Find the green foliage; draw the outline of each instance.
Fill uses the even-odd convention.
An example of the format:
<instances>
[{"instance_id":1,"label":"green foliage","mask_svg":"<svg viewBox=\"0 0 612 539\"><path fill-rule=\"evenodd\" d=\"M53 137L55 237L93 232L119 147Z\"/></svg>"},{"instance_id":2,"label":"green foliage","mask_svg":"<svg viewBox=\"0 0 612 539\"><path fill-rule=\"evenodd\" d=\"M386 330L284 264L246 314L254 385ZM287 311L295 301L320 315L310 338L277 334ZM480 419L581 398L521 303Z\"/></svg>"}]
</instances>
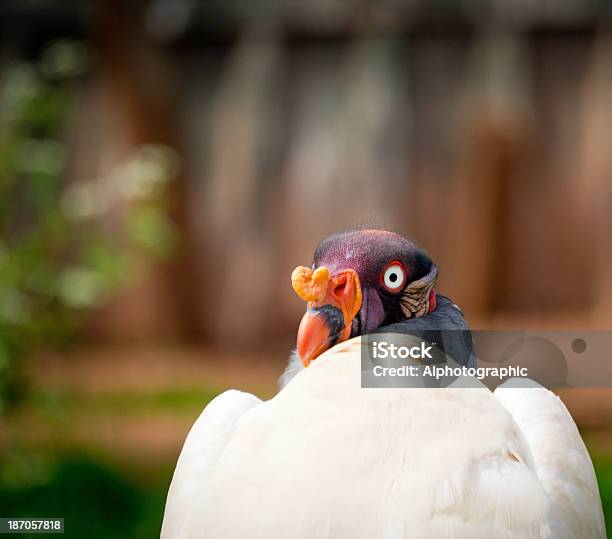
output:
<instances>
[{"instance_id":1,"label":"green foliage","mask_svg":"<svg viewBox=\"0 0 612 539\"><path fill-rule=\"evenodd\" d=\"M3 515L65 517L66 537L146 539L159 536L166 495L176 460L176 454L159 451L146 444L135 452L129 441L121 438L103 443L105 425L155 423L156 418L172 417L178 421L190 423L219 392L200 384L196 387L165 388L141 392L124 390L95 392L35 387L26 404L7 420L14 435L9 446L0 455L0 505ZM80 437L75 431L74 424L91 424L91 436ZM41 426L51 427L44 435ZM176 451L181 447L177 439Z\"/></svg>"},{"instance_id":2,"label":"green foliage","mask_svg":"<svg viewBox=\"0 0 612 539\"><path fill-rule=\"evenodd\" d=\"M161 477L155 477L146 484L125 478L109 464L86 455L44 455L19 453L7 456L0 462L0 505L4 514L16 517L64 517L65 537L70 538L151 538L159 535L168 480L170 470L165 470Z\"/></svg>"},{"instance_id":3,"label":"green foliage","mask_svg":"<svg viewBox=\"0 0 612 539\"><path fill-rule=\"evenodd\" d=\"M93 417L108 416L116 416L123 419L158 413L181 415L196 417L208 403L221 392L201 386L190 388L176 388L150 392L118 391L91 394L79 391L39 390L32 391L29 405L30 409L48 422L65 423L69 424L75 413L82 414L89 414Z\"/></svg>"},{"instance_id":4,"label":"green foliage","mask_svg":"<svg viewBox=\"0 0 612 539\"><path fill-rule=\"evenodd\" d=\"M605 520L608 533L612 530L612 455L593 455L593 462L596 474L600 492Z\"/></svg>"},{"instance_id":5,"label":"green foliage","mask_svg":"<svg viewBox=\"0 0 612 539\"><path fill-rule=\"evenodd\" d=\"M146 484L141 479L120 473L104 460L83 454L56 455L21 452L17 455L9 455L0 461L0 505L7 516L32 516L65 517L66 538L147 538L159 536L166 494L174 462L164 462L160 469L148 471ZM594 460L606 519L609 528L612 512L610 504L612 500L612 463L609 457Z\"/></svg>"},{"instance_id":6,"label":"green foliage","mask_svg":"<svg viewBox=\"0 0 612 539\"><path fill-rule=\"evenodd\" d=\"M167 186L175 175L178 164L177 155L168 147L152 145L137 148L132 155L103 177L80 179L68 182L63 178L66 167L66 149L62 139L78 76L86 69L86 54L82 45L62 40L53 44L44 52L39 63L12 62L0 74L0 415L22 395L21 360L31 347L42 342L58 342L73 334L86 311L106 303L119 288L140 275L152 259L169 256L175 241L175 231L167 216L168 206Z\"/></svg>"}]
</instances>

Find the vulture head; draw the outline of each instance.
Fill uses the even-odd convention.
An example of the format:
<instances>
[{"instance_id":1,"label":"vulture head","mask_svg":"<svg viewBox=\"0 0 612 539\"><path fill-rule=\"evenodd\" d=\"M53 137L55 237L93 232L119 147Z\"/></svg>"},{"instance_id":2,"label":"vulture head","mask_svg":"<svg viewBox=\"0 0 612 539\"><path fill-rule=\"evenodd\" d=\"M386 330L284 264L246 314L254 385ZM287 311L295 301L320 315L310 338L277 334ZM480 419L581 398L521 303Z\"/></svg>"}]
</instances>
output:
<instances>
[{"instance_id":1,"label":"vulture head","mask_svg":"<svg viewBox=\"0 0 612 539\"><path fill-rule=\"evenodd\" d=\"M304 366L335 344L356 336L371 332L380 327L419 317L436 309L436 294L434 289L438 269L427 253L415 243L397 234L382 230L359 230L336 234L322 241L316 249L312 267L299 266L292 272L292 285L298 296L307 302L307 309L300 323L297 340L297 351Z\"/></svg>"}]
</instances>

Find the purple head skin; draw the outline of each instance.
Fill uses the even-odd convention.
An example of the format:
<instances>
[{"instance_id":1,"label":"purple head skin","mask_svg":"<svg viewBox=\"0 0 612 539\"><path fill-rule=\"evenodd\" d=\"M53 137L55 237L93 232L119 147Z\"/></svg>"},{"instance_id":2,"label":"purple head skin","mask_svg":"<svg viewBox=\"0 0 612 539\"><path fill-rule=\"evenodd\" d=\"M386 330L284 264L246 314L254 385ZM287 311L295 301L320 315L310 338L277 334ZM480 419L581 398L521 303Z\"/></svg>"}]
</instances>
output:
<instances>
[{"instance_id":1,"label":"purple head skin","mask_svg":"<svg viewBox=\"0 0 612 539\"><path fill-rule=\"evenodd\" d=\"M337 342L372 331L382 326L424 314L435 308L435 295L433 291L437 270L429 256L414 242L394 233L383 230L359 230L336 234L322 241L315 251L313 268L327 267L332 280L355 271L361 293L361 305L355 317L348 321L345 309L332 299L343 296L336 283L334 291L328 291L327 297L330 301L310 304L300 326L298 337L298 352L306 365L314 358Z\"/></svg>"}]
</instances>

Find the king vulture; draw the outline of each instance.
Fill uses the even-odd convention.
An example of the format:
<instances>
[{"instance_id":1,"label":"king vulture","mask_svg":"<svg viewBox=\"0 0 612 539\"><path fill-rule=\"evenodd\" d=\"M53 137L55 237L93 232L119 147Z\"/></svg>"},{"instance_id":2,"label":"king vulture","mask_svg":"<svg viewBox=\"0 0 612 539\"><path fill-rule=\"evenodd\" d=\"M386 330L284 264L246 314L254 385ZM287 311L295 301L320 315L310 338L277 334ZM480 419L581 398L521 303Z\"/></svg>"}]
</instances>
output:
<instances>
[{"instance_id":1,"label":"king vulture","mask_svg":"<svg viewBox=\"0 0 612 539\"><path fill-rule=\"evenodd\" d=\"M308 305L298 331L297 350L282 378L282 390L268 402L234 389L217 396L204 410L188 434L168 492L161 538L260 539L390 539L605 538L601 503L592 463L574 422L559 397L530 381L508 381L492 393L487 387L431 389L361 388L361 335L392 326L394 331L467 329L462 313L451 301L435 292L436 266L418 245L393 233L373 229L337 234L323 241L316 250L312 268L297 267L292 276L293 288Z\"/></svg>"}]
</instances>

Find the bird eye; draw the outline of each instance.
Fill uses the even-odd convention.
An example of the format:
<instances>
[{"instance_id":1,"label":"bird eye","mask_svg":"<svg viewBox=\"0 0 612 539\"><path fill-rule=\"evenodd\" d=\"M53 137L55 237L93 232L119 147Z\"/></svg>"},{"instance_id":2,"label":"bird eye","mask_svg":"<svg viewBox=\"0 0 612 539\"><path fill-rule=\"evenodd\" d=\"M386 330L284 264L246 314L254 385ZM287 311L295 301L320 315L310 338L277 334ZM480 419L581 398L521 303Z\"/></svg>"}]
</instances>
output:
<instances>
[{"instance_id":1,"label":"bird eye","mask_svg":"<svg viewBox=\"0 0 612 539\"><path fill-rule=\"evenodd\" d=\"M403 266L400 262L394 261L387 266L382 277L382 283L389 292L396 292L400 290L404 287L406 280L406 273Z\"/></svg>"}]
</instances>

